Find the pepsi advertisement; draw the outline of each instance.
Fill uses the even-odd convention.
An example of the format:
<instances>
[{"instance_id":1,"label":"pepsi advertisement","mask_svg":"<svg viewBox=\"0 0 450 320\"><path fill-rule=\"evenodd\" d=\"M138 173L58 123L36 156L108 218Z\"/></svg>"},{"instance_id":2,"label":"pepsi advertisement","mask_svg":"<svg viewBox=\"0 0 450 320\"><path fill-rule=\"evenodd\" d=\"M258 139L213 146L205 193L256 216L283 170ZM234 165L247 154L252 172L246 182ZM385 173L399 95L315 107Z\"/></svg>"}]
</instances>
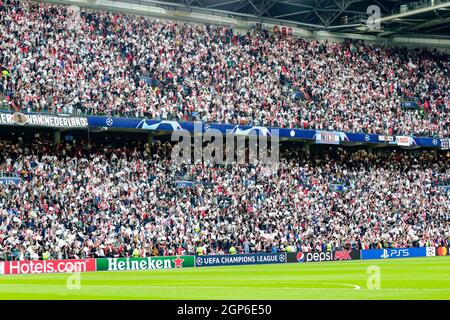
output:
<instances>
[{"instance_id":1,"label":"pepsi advertisement","mask_svg":"<svg viewBox=\"0 0 450 320\"><path fill-rule=\"evenodd\" d=\"M360 260L360 254L358 250L344 250L340 251L335 251L313 252L303 252L287 253L287 262L290 263L316 262L331 261Z\"/></svg>"},{"instance_id":2,"label":"pepsi advertisement","mask_svg":"<svg viewBox=\"0 0 450 320\"><path fill-rule=\"evenodd\" d=\"M419 257L423 257L430 256L434 255L429 253L431 252L425 247L415 247L411 248L393 248L379 249L361 250L361 260L374 259L388 259L398 258Z\"/></svg>"},{"instance_id":3,"label":"pepsi advertisement","mask_svg":"<svg viewBox=\"0 0 450 320\"><path fill-rule=\"evenodd\" d=\"M197 256L195 262L196 267L223 266L240 265L265 264L286 263L286 253L282 252L283 253L272 253L250 254L237 254L219 255L215 255Z\"/></svg>"}]
</instances>

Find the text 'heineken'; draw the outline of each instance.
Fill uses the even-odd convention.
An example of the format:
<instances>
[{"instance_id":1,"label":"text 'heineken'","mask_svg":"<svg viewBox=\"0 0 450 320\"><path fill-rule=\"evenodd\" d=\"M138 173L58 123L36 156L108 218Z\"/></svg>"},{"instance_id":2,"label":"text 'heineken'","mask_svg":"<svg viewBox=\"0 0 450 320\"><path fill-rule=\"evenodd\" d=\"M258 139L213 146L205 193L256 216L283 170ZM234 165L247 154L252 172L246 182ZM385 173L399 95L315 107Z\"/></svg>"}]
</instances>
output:
<instances>
[{"instance_id":1,"label":"text 'heineken'","mask_svg":"<svg viewBox=\"0 0 450 320\"><path fill-rule=\"evenodd\" d=\"M136 270L168 269L177 268L190 267L194 267L194 257L190 256L169 256L165 257L157 257L135 258L115 258L97 259L97 271L113 271Z\"/></svg>"}]
</instances>

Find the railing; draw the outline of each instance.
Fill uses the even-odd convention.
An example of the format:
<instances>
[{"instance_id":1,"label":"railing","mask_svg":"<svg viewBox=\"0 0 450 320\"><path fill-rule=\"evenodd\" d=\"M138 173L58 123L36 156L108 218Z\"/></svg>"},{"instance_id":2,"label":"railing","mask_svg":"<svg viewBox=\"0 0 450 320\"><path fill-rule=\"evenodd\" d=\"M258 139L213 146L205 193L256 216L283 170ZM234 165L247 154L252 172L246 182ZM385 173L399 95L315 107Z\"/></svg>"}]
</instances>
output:
<instances>
[{"instance_id":1,"label":"railing","mask_svg":"<svg viewBox=\"0 0 450 320\"><path fill-rule=\"evenodd\" d=\"M26 109L15 110L11 108L6 108L0 105L0 112L6 112L10 113L19 112L27 114L58 115L63 115L68 116L72 115L77 116L93 117L97 116L102 117L115 117L132 119L165 120L187 122L201 121L205 124L222 124L237 125L260 126L276 128L283 128L309 130L340 131L343 131L337 127L321 128L314 127L309 124L305 126L303 125L295 127L296 126L287 126L277 121L272 123L250 119L245 120L240 123L232 123L226 122L222 123L206 121L202 119L202 116L198 115L186 115L185 117L181 118L169 112L167 116L159 117L150 117L149 113L145 113L138 115L134 112L126 112L122 113L112 112L108 113L100 112L95 113L87 112L88 108L84 111L77 109L71 113L64 110L64 109L60 112L56 110L51 110L45 109L41 111L28 110ZM407 135L413 137L434 137L438 138L438 134L433 132L427 132L419 134L417 133L409 133L393 131L392 135ZM345 131L347 133L379 134L383 135L387 135L387 129L383 132L375 132L368 130L355 131L354 129Z\"/></svg>"},{"instance_id":2,"label":"railing","mask_svg":"<svg viewBox=\"0 0 450 320\"><path fill-rule=\"evenodd\" d=\"M114 117L118 117L136 119L143 119L164 120L181 121L192 122L197 121L201 121L206 124L212 124L211 122L205 121L201 119L201 116L195 115L189 115L185 117L181 118L177 116L170 113L164 117L157 117L155 118L149 117L149 114L145 113L138 116L137 117L135 112L116 113L116 112L107 113L101 112L94 113L88 112L88 108L85 112L78 109L71 113L66 111L61 112L53 111L46 109L42 111L36 111L24 109L16 110L8 107L6 108L0 104L0 111L9 112L17 112L37 114L54 115L56 114L61 115L93 116ZM277 127L280 125L277 124L255 121L248 119L242 124L245 125ZM314 129L311 125L306 128L301 129Z\"/></svg>"}]
</instances>

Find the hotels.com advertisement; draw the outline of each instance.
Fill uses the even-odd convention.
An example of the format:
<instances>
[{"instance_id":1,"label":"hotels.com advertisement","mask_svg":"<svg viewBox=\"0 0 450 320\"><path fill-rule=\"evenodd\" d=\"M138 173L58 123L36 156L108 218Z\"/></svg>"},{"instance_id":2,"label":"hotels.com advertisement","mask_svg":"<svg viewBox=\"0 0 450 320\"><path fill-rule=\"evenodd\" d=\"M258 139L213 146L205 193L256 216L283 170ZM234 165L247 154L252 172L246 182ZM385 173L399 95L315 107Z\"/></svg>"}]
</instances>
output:
<instances>
[{"instance_id":1,"label":"hotels.com advertisement","mask_svg":"<svg viewBox=\"0 0 450 320\"><path fill-rule=\"evenodd\" d=\"M43 260L29 261L18 261L0 262L0 274L28 274L51 273L81 272L96 271L96 263L95 259L83 259L79 260L49 260L41 261Z\"/></svg>"}]
</instances>

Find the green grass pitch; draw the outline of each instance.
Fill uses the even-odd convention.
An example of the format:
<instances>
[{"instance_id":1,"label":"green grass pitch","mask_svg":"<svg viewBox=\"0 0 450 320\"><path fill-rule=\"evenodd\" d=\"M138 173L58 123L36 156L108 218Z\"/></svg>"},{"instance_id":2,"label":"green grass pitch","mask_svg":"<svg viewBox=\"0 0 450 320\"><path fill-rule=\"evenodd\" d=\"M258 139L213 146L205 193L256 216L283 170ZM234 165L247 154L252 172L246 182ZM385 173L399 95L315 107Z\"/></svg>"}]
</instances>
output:
<instances>
[{"instance_id":1,"label":"green grass pitch","mask_svg":"<svg viewBox=\"0 0 450 320\"><path fill-rule=\"evenodd\" d=\"M139 271L81 273L79 289L68 289L67 284L70 274L8 275L0 276L0 299L190 299L217 299L221 300L234 299L450 299L450 256L444 257L357 261L245 266ZM367 268L373 265L380 267L380 289L368 289L367 284L368 277Z\"/></svg>"}]
</instances>

